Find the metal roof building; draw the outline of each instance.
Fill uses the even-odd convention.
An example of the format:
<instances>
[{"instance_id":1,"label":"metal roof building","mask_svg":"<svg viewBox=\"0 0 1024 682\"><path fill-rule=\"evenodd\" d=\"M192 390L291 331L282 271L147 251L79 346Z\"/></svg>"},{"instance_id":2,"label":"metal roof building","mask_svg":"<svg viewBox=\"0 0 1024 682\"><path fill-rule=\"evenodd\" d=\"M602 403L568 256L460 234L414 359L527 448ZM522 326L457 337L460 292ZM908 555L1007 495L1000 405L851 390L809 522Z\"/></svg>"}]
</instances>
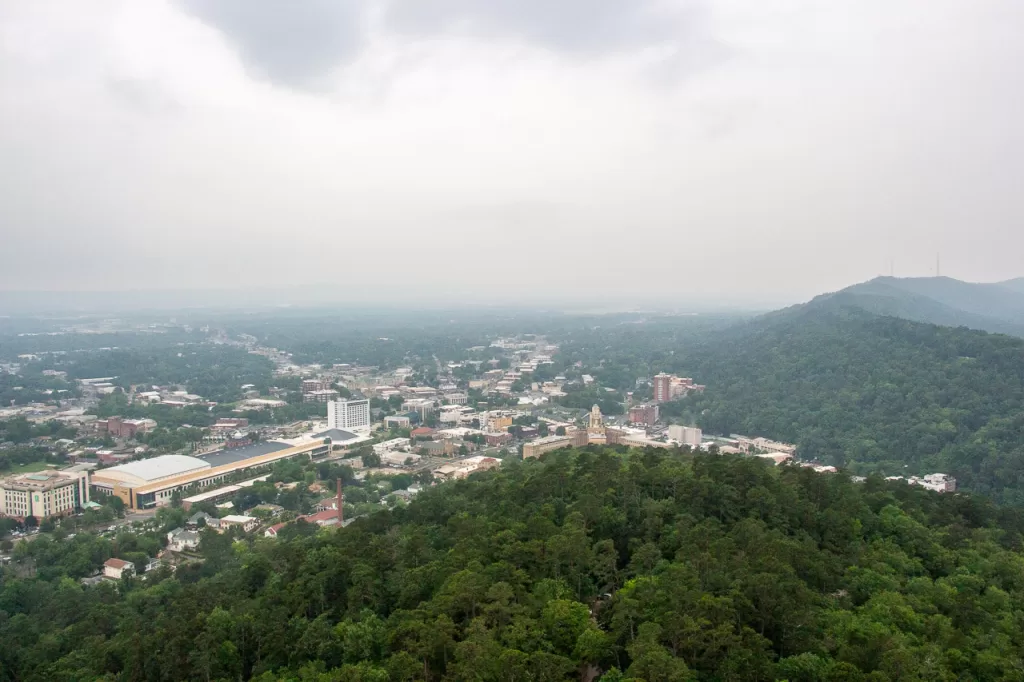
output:
<instances>
[{"instance_id":1,"label":"metal roof building","mask_svg":"<svg viewBox=\"0 0 1024 682\"><path fill-rule=\"evenodd\" d=\"M184 474L211 468L211 464L198 458L184 455L163 455L147 459L136 461L100 470L94 472L93 479L94 485L104 481L125 483L131 485L144 485Z\"/></svg>"},{"instance_id":2,"label":"metal roof building","mask_svg":"<svg viewBox=\"0 0 1024 682\"><path fill-rule=\"evenodd\" d=\"M227 477L233 477L240 472L255 471L281 460L299 457L312 459L329 455L331 446L326 439L310 439L280 450L275 443L273 451L260 454L261 448L250 449L248 458L220 464L189 456L167 455L96 471L91 482L98 493L118 495L131 509L143 509L170 504L174 493L179 492L186 496L196 494L211 486L224 484Z\"/></svg>"}]
</instances>

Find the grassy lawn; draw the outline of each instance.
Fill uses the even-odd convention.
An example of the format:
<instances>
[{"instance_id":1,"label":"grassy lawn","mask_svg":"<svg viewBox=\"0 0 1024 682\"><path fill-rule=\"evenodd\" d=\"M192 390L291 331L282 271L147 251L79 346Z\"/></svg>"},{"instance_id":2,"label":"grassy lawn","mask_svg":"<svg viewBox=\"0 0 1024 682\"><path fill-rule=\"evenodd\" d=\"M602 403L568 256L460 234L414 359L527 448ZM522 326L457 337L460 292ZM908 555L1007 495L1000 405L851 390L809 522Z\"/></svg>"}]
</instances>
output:
<instances>
[{"instance_id":1,"label":"grassy lawn","mask_svg":"<svg viewBox=\"0 0 1024 682\"><path fill-rule=\"evenodd\" d=\"M32 462L24 465L17 465L12 468L12 473L17 474L36 472L46 470L48 467L46 462Z\"/></svg>"}]
</instances>

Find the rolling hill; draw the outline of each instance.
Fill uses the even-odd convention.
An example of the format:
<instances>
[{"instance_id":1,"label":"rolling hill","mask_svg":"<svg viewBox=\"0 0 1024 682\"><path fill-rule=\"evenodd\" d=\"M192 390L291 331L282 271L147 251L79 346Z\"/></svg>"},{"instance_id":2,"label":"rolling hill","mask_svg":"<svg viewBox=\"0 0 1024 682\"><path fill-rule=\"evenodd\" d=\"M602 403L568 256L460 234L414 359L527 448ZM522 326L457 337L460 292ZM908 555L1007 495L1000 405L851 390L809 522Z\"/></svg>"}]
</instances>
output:
<instances>
[{"instance_id":1,"label":"rolling hill","mask_svg":"<svg viewBox=\"0 0 1024 682\"><path fill-rule=\"evenodd\" d=\"M21 545L11 565L0 569L0 680L40 682L80 680L312 682L517 681L692 682L759 680L887 682L891 680L1016 680L1024 663L1024 588L1020 517L971 497L936 494L872 478L864 482L736 457L685 456L651 451L627 454L593 445L586 450L563 450L427 489L407 507L379 511L337 531L297 521L271 539L201 530L200 560L146 572L145 578L87 587L78 583L109 557L141 545L144 538L125 532L111 539L86 533L61 541L45 537Z\"/></svg>"},{"instance_id":2,"label":"rolling hill","mask_svg":"<svg viewBox=\"0 0 1024 682\"><path fill-rule=\"evenodd\" d=\"M758 318L676 354L674 369L699 378L708 386L706 394L689 399L691 409L707 432L756 434L798 443L801 457L843 466L860 473L876 471L888 474L942 472L953 473L965 486L1016 502L1024 502L1024 340L960 327L945 327L880 315L835 295Z\"/></svg>"},{"instance_id":3,"label":"rolling hill","mask_svg":"<svg viewBox=\"0 0 1024 682\"><path fill-rule=\"evenodd\" d=\"M810 304L814 306L854 306L876 314L947 326L963 326L991 332L1024 336L1024 278L996 284L965 282L946 277L916 278L879 277L815 299Z\"/></svg>"},{"instance_id":4,"label":"rolling hill","mask_svg":"<svg viewBox=\"0 0 1024 682\"><path fill-rule=\"evenodd\" d=\"M999 285L1005 288L1024 294L1024 277L1009 280L999 283Z\"/></svg>"}]
</instances>

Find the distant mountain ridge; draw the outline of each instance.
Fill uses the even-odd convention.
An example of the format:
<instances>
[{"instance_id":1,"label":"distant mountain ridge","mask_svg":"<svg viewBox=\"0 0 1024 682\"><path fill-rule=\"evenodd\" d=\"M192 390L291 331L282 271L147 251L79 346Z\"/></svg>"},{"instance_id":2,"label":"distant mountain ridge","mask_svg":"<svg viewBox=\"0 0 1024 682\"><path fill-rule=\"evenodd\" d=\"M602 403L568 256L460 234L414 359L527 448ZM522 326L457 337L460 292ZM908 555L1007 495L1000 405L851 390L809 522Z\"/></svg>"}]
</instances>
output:
<instances>
[{"instance_id":1,"label":"distant mountain ridge","mask_svg":"<svg viewBox=\"0 0 1024 682\"><path fill-rule=\"evenodd\" d=\"M997 283L970 283L946 277L910 278L879 277L836 292L816 297L805 306L811 308L857 307L875 314L946 326L963 327L1024 337L1024 278Z\"/></svg>"},{"instance_id":2,"label":"distant mountain ridge","mask_svg":"<svg viewBox=\"0 0 1024 682\"><path fill-rule=\"evenodd\" d=\"M677 351L669 370L698 376L708 389L686 399L686 408L704 430L714 434L747 433L797 443L799 457L850 468L855 473L881 472L887 475L937 472L952 473L966 489L989 494L1005 502L1024 505L1024 338L901 318L891 301L885 301L885 315L866 308L877 300L872 295L838 293L755 318ZM896 299L935 318L938 314L967 314L926 298L926 304L914 297Z\"/></svg>"},{"instance_id":3,"label":"distant mountain ridge","mask_svg":"<svg viewBox=\"0 0 1024 682\"><path fill-rule=\"evenodd\" d=\"M1019 292L1024 293L1024 277L1014 279L999 283L1000 286Z\"/></svg>"}]
</instances>

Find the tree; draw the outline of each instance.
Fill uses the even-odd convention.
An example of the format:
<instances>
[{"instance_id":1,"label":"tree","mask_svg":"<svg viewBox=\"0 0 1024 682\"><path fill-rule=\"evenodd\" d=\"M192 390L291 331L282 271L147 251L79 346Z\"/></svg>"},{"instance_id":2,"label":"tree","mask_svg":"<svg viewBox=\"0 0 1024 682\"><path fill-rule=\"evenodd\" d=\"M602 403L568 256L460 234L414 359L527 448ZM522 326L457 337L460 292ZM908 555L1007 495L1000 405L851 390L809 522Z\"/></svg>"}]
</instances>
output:
<instances>
[{"instance_id":1,"label":"tree","mask_svg":"<svg viewBox=\"0 0 1024 682\"><path fill-rule=\"evenodd\" d=\"M124 516L125 508L125 503L118 495L109 495L104 497L102 501L104 505L110 507L118 518L122 518Z\"/></svg>"},{"instance_id":2,"label":"tree","mask_svg":"<svg viewBox=\"0 0 1024 682\"><path fill-rule=\"evenodd\" d=\"M567 432L566 433L566 428L563 426L558 426L555 431L555 435L560 436L565 436Z\"/></svg>"},{"instance_id":3,"label":"tree","mask_svg":"<svg viewBox=\"0 0 1024 682\"><path fill-rule=\"evenodd\" d=\"M359 502L399 488L403 482L374 475L346 492L362 516L341 531L297 520L283 527L276 539L246 539L202 529L199 560L119 585L81 586L79 579L93 574L113 555L142 565L163 547L165 527L181 519L182 509L160 509L152 529L126 528L112 539L81 531L75 538L42 537L16 544L0 580L0 662L10 679L91 679L118 678L209 679L299 680L524 679L560 681L592 679L607 668L602 680L893 680L1016 679L1024 653L1024 621L1016 616L1024 597L1024 559L1020 555L1024 514L968 495L943 495L873 476L864 481L798 467L772 466L755 458L597 445L565 449L425 490L404 508Z\"/></svg>"},{"instance_id":4,"label":"tree","mask_svg":"<svg viewBox=\"0 0 1024 682\"><path fill-rule=\"evenodd\" d=\"M364 467L373 468L378 468L381 466L382 460L380 455L371 451L363 454L361 456L362 463Z\"/></svg>"}]
</instances>

